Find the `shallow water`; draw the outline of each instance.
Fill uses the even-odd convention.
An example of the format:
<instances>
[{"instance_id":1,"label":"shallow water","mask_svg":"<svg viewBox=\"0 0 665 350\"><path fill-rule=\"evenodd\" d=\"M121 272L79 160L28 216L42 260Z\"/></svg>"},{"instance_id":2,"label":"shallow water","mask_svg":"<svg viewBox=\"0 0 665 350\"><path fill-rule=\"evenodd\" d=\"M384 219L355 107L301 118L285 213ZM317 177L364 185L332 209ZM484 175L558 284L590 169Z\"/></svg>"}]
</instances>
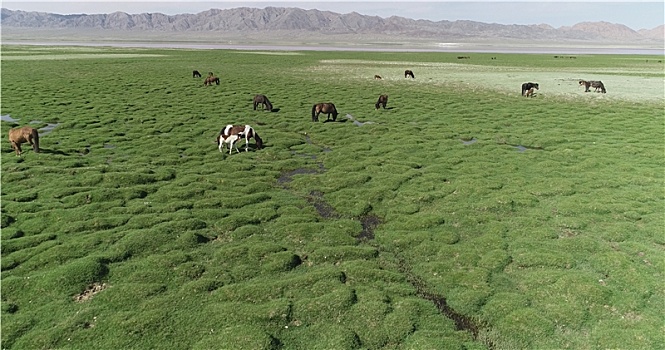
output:
<instances>
[{"instance_id":1,"label":"shallow water","mask_svg":"<svg viewBox=\"0 0 665 350\"><path fill-rule=\"evenodd\" d=\"M0 115L0 120L3 121L10 122L14 123L19 121L19 119L15 119L10 116L9 114L5 115Z\"/></svg>"},{"instance_id":2,"label":"shallow water","mask_svg":"<svg viewBox=\"0 0 665 350\"><path fill-rule=\"evenodd\" d=\"M370 52L458 52L481 53L523 53L544 54L548 53L557 54L623 54L646 55L663 55L665 52L664 48L632 48L610 47L568 47L564 46L558 47L544 45L515 46L471 43L453 43L456 45L439 45L442 43L434 43L411 47L382 46L378 44L373 46L361 46L351 43L332 46L306 45L273 45L251 44L244 45L234 44L202 43L191 44L170 42L102 42L66 41L33 41L11 40L2 42L6 45L62 46L110 47L133 48L157 48L180 49L221 49L254 51L258 50L271 51L347 51Z\"/></svg>"}]
</instances>

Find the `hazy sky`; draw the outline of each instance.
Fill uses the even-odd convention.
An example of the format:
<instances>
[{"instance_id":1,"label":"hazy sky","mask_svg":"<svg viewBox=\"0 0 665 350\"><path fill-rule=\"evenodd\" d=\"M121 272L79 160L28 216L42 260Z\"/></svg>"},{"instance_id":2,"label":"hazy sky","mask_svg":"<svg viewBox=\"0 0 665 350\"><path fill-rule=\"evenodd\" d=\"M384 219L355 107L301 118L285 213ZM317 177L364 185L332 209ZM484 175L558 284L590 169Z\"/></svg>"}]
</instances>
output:
<instances>
[{"instance_id":1,"label":"hazy sky","mask_svg":"<svg viewBox=\"0 0 665 350\"><path fill-rule=\"evenodd\" d=\"M94 0L82 1L45 1L23 0L19 1L2 1L2 7L14 10L34 11L64 14L96 14L120 11L132 14L145 13L161 13L169 15L202 12L212 8L223 9L238 7L264 8L268 6L326 10L341 13L357 12L364 15L373 15L385 18L395 15L410 18L436 21L443 20L469 20L489 23L510 24L548 24L557 28L587 21L603 21L625 25L635 30L642 29L649 29L665 24L665 6L663 1L634 1L626 2L589 0L582 2L570 2L549 0L528 0L520 2L498 1L471 2L459 0L453 1L352 1L348 0L336 1L291 1L287 2L275 0L253 1L194 1L190 0L170 1L120 1L114 2Z\"/></svg>"}]
</instances>

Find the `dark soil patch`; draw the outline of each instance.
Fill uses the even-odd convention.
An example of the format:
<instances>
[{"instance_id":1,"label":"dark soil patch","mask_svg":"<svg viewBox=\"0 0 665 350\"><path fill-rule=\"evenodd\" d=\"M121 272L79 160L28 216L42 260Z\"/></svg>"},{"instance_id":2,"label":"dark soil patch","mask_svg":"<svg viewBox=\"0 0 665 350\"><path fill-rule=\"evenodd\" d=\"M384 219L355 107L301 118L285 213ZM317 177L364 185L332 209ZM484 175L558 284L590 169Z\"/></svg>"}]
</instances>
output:
<instances>
[{"instance_id":1,"label":"dark soil patch","mask_svg":"<svg viewBox=\"0 0 665 350\"><path fill-rule=\"evenodd\" d=\"M361 241L372 240L374 239L374 229L383 221L377 216L368 214L361 217L360 220L363 229L357 238Z\"/></svg>"}]
</instances>

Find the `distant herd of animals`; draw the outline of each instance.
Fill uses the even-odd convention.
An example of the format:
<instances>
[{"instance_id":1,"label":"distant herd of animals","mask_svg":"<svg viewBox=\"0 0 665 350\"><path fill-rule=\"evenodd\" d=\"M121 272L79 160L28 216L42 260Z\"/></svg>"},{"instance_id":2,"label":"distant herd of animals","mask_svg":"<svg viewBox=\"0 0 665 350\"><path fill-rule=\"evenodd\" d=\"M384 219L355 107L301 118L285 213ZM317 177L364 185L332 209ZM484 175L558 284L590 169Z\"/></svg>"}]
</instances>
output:
<instances>
[{"instance_id":1,"label":"distant herd of animals","mask_svg":"<svg viewBox=\"0 0 665 350\"><path fill-rule=\"evenodd\" d=\"M252 127L248 125L240 126L228 125L219 132L216 142L221 153L225 144L229 144L229 155L234 147L239 152L238 148L235 144L238 140L245 139L246 146L245 150L248 151L249 139L254 139L256 144L256 149L261 149L263 146L263 141ZM34 153L40 153L38 130L28 126L17 128L9 129L9 140L13 149L18 157L22 154L21 144L28 143L32 146ZM311 115L313 122L318 122L320 113L326 114L327 118L326 121L336 121L339 114L333 103L317 103L312 106ZM260 104L264 110L273 111L273 106L266 95L258 94L253 98L253 107L255 111ZM590 88L594 88L596 92L607 93L604 84L600 81L591 81L579 80L579 85L585 87L585 92L590 92ZM527 97L534 97L536 90L539 90L539 83L528 82L522 84L521 89L522 96ZM209 72L203 83L204 87L214 84L219 85L221 80L212 73L214 72ZM388 95L381 94L375 104L375 109L386 108L388 100ZM404 78L416 79L412 70L404 70ZM202 76L198 70L193 70L192 75L193 78L201 78ZM381 75L374 75L374 79L378 80L382 80ZM458 59L468 59L468 56L459 56Z\"/></svg>"}]
</instances>

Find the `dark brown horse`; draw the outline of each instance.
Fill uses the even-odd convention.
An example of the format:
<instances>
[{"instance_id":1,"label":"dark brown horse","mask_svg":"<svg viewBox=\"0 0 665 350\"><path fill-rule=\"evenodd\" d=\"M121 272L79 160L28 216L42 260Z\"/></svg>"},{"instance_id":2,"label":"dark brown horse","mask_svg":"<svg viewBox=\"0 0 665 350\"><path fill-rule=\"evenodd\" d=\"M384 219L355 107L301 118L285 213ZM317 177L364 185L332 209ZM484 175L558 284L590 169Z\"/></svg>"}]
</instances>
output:
<instances>
[{"instance_id":1,"label":"dark brown horse","mask_svg":"<svg viewBox=\"0 0 665 350\"><path fill-rule=\"evenodd\" d=\"M256 145L256 149L261 149L263 146L262 140L252 127L248 125L228 125L223 129L222 129L216 139L218 144L219 151L223 153L224 144L229 143L229 154L231 154L234 147L238 153L240 152L235 144L235 142L243 138L245 139L246 145L246 153L248 150L249 139L254 138Z\"/></svg>"},{"instance_id":2,"label":"dark brown horse","mask_svg":"<svg viewBox=\"0 0 665 350\"><path fill-rule=\"evenodd\" d=\"M192 74L193 74L193 78L198 78L196 77L200 78L201 76L200 72L196 70L194 70Z\"/></svg>"},{"instance_id":3,"label":"dark brown horse","mask_svg":"<svg viewBox=\"0 0 665 350\"><path fill-rule=\"evenodd\" d=\"M220 79L217 77L215 77L211 75L207 77L204 82L204 86L212 85L213 82L217 84L215 85L219 85L220 83Z\"/></svg>"},{"instance_id":4,"label":"dark brown horse","mask_svg":"<svg viewBox=\"0 0 665 350\"><path fill-rule=\"evenodd\" d=\"M580 80L579 83L580 86L585 86L585 92L590 92L590 87L591 87L595 88L594 92L599 92L606 93L606 90L602 81L590 81Z\"/></svg>"},{"instance_id":5,"label":"dark brown horse","mask_svg":"<svg viewBox=\"0 0 665 350\"><path fill-rule=\"evenodd\" d=\"M405 78L410 77L415 79L414 73L410 70L405 70Z\"/></svg>"},{"instance_id":6,"label":"dark brown horse","mask_svg":"<svg viewBox=\"0 0 665 350\"><path fill-rule=\"evenodd\" d=\"M28 126L23 126L25 127L10 129L8 134L10 142L17 156L21 156L22 151L21 144L27 142L32 145L32 147L35 153L40 153L39 144L39 135L37 130L33 128Z\"/></svg>"},{"instance_id":7,"label":"dark brown horse","mask_svg":"<svg viewBox=\"0 0 665 350\"><path fill-rule=\"evenodd\" d=\"M380 106L382 106L384 110L388 101L388 95L380 95L375 105L375 109L379 109Z\"/></svg>"},{"instance_id":8,"label":"dark brown horse","mask_svg":"<svg viewBox=\"0 0 665 350\"><path fill-rule=\"evenodd\" d=\"M265 110L271 111L273 110L273 106L269 100L265 95L257 94L253 99L253 106L254 110L256 110L258 105L261 103Z\"/></svg>"},{"instance_id":9,"label":"dark brown horse","mask_svg":"<svg viewBox=\"0 0 665 350\"><path fill-rule=\"evenodd\" d=\"M379 80L383 79L382 78L380 75L376 75L375 74L374 79Z\"/></svg>"},{"instance_id":10,"label":"dark brown horse","mask_svg":"<svg viewBox=\"0 0 665 350\"><path fill-rule=\"evenodd\" d=\"M332 113L332 120L335 121L338 115L335 105L332 103L319 103L312 106L312 121L318 122L318 117L321 112L327 114L327 122L330 118Z\"/></svg>"}]
</instances>

